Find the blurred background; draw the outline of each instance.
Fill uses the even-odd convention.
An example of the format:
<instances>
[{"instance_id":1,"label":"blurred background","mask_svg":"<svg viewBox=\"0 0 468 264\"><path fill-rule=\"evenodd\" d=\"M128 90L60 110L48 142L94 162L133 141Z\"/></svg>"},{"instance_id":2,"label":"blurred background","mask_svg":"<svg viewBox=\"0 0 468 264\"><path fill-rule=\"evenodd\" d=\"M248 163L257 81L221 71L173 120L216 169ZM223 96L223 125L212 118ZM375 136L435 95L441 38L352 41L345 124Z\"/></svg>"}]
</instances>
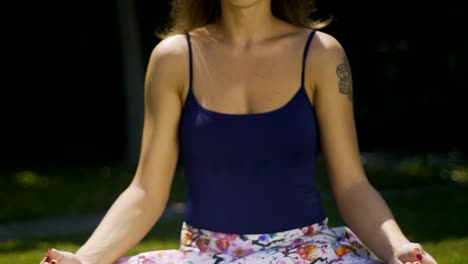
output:
<instances>
[{"instance_id":1,"label":"blurred background","mask_svg":"<svg viewBox=\"0 0 468 264\"><path fill-rule=\"evenodd\" d=\"M154 33L166 25L170 8L169 1L129 0L104 1L28 2L9 2L4 4L2 57L3 67L2 125L0 143L0 263L31 263L43 256L43 249L51 246L73 250L83 243L104 212L131 180L138 158L143 109L143 78L150 53L159 40ZM320 15L334 14L334 22L323 30L335 36L345 48L353 71L356 120L363 161L371 181L386 198L410 236L433 250L442 263L468 263L467 257L462 253L468 251L468 193L467 73L468 43L466 13L459 2L451 1L428 3L420 1L360 2L337 0L318 0L317 7ZM177 246L180 212L185 199L183 168L178 168L172 193L167 220L157 224L154 231L134 251ZM332 197L324 195L333 224L343 224L334 208ZM319 178L325 194L329 191L325 171L321 169Z\"/></svg>"},{"instance_id":2,"label":"blurred background","mask_svg":"<svg viewBox=\"0 0 468 264\"><path fill-rule=\"evenodd\" d=\"M32 4L16 7L22 11L5 27L9 35L4 35L5 80L6 94L13 93L15 101L5 102L4 136L0 140L4 160L10 166L49 162L95 163L124 161L134 155L132 146L138 141L141 117L142 78L150 52L159 41L153 31L163 28L168 19L169 5L167 1L136 0L132 1L73 1L57 4ZM468 145L466 122L466 101L467 97L466 64L468 57L468 39L463 8L446 1L442 3L414 5L401 0L389 3L344 1L338 0L329 1L319 0L317 5L322 14L333 13L335 17L333 24L324 30L339 39L347 51L354 75L356 111L361 147L363 151L390 149L446 152L453 148L466 150Z\"/></svg>"}]
</instances>

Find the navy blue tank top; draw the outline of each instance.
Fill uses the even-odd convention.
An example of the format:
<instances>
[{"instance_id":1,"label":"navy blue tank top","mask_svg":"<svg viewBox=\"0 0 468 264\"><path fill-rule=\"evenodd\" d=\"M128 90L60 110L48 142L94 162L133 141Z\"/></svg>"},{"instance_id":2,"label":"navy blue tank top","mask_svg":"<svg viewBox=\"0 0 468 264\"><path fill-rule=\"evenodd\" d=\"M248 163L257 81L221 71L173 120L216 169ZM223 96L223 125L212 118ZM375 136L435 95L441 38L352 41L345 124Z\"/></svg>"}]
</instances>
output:
<instances>
[{"instance_id":1,"label":"navy blue tank top","mask_svg":"<svg viewBox=\"0 0 468 264\"><path fill-rule=\"evenodd\" d=\"M189 33L186 36L189 49L189 90L184 106L180 126L180 161L186 177L188 197L184 219L187 224L200 228L224 233L251 234L278 232L310 225L324 220L326 216L321 204L320 196L315 184L316 162L318 151L318 130L315 109L311 104L304 87L305 63L309 46L315 31L311 31L303 52L301 85L293 97L284 105L273 111L249 114L230 114L213 111L202 106L194 95L192 84L193 76L192 47Z\"/></svg>"}]
</instances>

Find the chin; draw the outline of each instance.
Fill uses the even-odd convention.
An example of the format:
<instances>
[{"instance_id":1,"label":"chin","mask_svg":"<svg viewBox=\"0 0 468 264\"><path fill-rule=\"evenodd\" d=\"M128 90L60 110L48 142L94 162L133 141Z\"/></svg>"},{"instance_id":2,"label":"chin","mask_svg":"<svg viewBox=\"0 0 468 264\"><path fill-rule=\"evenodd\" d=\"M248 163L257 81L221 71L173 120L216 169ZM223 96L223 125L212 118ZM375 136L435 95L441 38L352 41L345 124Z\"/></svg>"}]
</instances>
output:
<instances>
[{"instance_id":1,"label":"chin","mask_svg":"<svg viewBox=\"0 0 468 264\"><path fill-rule=\"evenodd\" d=\"M241 8L245 8L253 6L258 3L263 2L267 2L272 0L221 0L221 2L225 2L225 4L226 4Z\"/></svg>"}]
</instances>

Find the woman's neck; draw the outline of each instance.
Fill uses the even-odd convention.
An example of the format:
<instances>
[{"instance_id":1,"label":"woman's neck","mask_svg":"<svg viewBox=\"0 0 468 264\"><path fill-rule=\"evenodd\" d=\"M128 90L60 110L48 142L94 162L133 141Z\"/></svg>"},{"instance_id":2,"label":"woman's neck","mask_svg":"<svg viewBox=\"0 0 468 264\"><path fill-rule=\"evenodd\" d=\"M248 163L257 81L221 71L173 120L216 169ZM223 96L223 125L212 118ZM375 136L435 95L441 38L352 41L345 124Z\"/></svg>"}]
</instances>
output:
<instances>
[{"instance_id":1,"label":"woman's neck","mask_svg":"<svg viewBox=\"0 0 468 264\"><path fill-rule=\"evenodd\" d=\"M221 31L222 37L224 40L238 47L244 48L263 40L271 36L275 27L278 23L278 21L273 15L271 11L271 1L265 0L261 0L247 6L237 5L228 0L221 0L221 18L218 24Z\"/></svg>"}]
</instances>

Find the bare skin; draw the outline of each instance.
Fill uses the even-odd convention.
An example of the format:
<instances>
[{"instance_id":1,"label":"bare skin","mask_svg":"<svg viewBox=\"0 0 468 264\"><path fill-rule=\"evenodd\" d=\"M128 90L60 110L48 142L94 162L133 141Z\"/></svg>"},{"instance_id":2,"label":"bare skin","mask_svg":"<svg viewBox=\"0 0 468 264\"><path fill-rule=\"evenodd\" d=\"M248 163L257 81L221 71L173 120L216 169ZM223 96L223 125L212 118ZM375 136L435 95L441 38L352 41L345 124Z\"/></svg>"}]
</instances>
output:
<instances>
[{"instance_id":1,"label":"bare skin","mask_svg":"<svg viewBox=\"0 0 468 264\"><path fill-rule=\"evenodd\" d=\"M271 0L221 0L222 12L220 22L192 31L195 69L193 87L197 98L205 108L220 112L240 114L266 112L271 111L285 104L299 88L300 82L302 49L309 30L295 27L275 18L271 12ZM141 240L158 220L166 206L178 156L178 127L182 110L188 90L188 53L185 36L176 35L160 42L154 49L149 60L145 80L145 115L141 157L133 180L126 190L118 197L92 235L76 253L52 250L48 253L59 264L103 264L112 263L131 249ZM342 46L334 37L318 31L312 42L306 65L306 90L311 103L315 106L320 127L323 156L326 162L332 188L339 209L346 223L376 255L389 264L405 264L409 263L432 264L437 263L419 244L410 242L400 229L386 203L368 181L360 159L353 113L353 93L351 69Z\"/></svg>"}]
</instances>

